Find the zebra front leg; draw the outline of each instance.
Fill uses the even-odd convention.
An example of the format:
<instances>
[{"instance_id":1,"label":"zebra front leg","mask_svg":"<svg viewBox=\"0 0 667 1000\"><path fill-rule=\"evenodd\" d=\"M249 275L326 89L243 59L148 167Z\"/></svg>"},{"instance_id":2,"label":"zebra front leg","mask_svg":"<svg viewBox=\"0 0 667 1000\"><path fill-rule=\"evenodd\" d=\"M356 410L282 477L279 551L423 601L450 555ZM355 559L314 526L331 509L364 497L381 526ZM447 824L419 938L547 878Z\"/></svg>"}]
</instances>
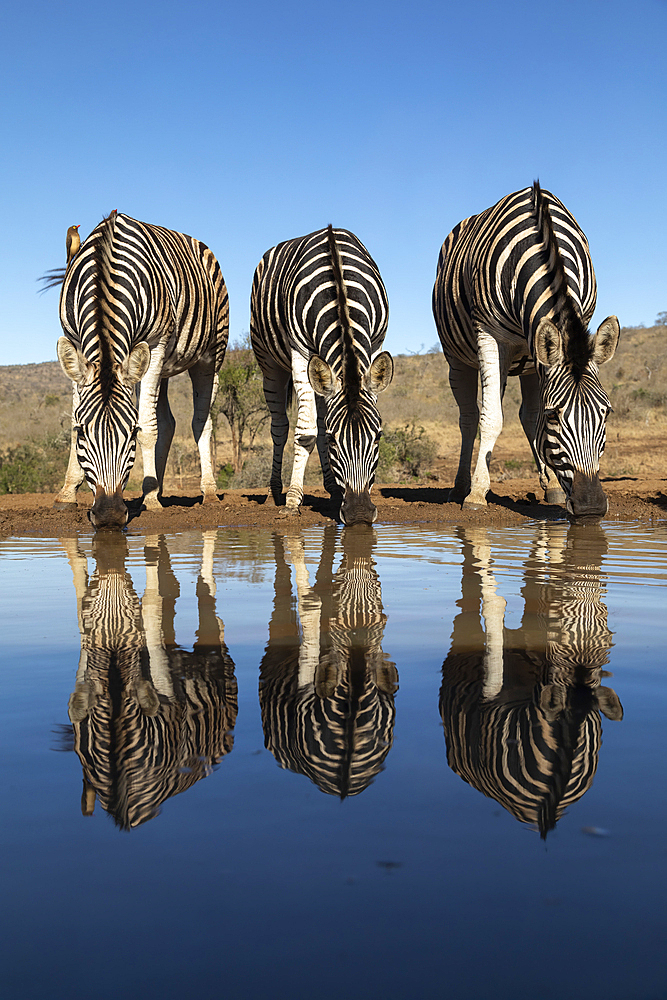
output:
<instances>
[{"instance_id":1,"label":"zebra front leg","mask_svg":"<svg viewBox=\"0 0 667 1000\"><path fill-rule=\"evenodd\" d=\"M70 451L64 484L54 502L53 507L57 510L65 510L77 507L76 493L85 477L77 458L76 446L77 442L77 432L75 428L75 414L78 406L79 398L77 386L73 382L73 393L71 425Z\"/></svg>"},{"instance_id":2,"label":"zebra front leg","mask_svg":"<svg viewBox=\"0 0 667 1000\"><path fill-rule=\"evenodd\" d=\"M460 458L454 486L449 492L448 501L463 504L470 490L472 454L479 421L479 412L477 404L478 370L463 364L455 358L448 358L450 386L459 410L459 426L461 434Z\"/></svg>"},{"instance_id":3,"label":"zebra front leg","mask_svg":"<svg viewBox=\"0 0 667 1000\"><path fill-rule=\"evenodd\" d=\"M292 351L292 373L293 383L297 398L298 409L294 441L294 459L290 485L287 492L286 503L288 510L296 511L300 507L303 497L303 482L308 459L315 445L317 437L317 413L314 392L309 381L307 371L307 361L298 352Z\"/></svg>"},{"instance_id":4,"label":"zebra front leg","mask_svg":"<svg viewBox=\"0 0 667 1000\"><path fill-rule=\"evenodd\" d=\"M204 503L219 502L217 494L217 486L213 468L212 445L212 422L211 413L218 389L218 378L216 372L196 365L189 370L193 392L193 409L192 430L199 449L201 472L201 489Z\"/></svg>"},{"instance_id":5,"label":"zebra front leg","mask_svg":"<svg viewBox=\"0 0 667 1000\"><path fill-rule=\"evenodd\" d=\"M343 492L336 481L330 466L328 445L326 437L326 402L324 397L317 395L315 399L317 415L317 445L323 476L323 486L332 497L342 500Z\"/></svg>"},{"instance_id":6,"label":"zebra front leg","mask_svg":"<svg viewBox=\"0 0 667 1000\"><path fill-rule=\"evenodd\" d=\"M520 419L531 449L538 470L540 483L545 495L546 502L550 504L556 504L564 506L567 498L554 473L546 465L537 447L537 431L541 406L541 398L538 374L536 372L520 376L522 399L520 410Z\"/></svg>"},{"instance_id":7,"label":"zebra front leg","mask_svg":"<svg viewBox=\"0 0 667 1000\"><path fill-rule=\"evenodd\" d=\"M270 413L271 421L271 434L273 445L272 468L269 489L276 507L282 502L282 464L284 451L289 431L289 423L287 415L288 395L288 388L290 380L290 372L276 367L271 372L263 374L263 387L265 399Z\"/></svg>"},{"instance_id":8,"label":"zebra front leg","mask_svg":"<svg viewBox=\"0 0 667 1000\"><path fill-rule=\"evenodd\" d=\"M465 507L487 506L486 496L490 487L489 467L494 447L503 425L502 398L511 360L511 352L491 335L477 326L478 356L479 360L482 401L480 420L480 442L477 462L472 479L470 491L464 502Z\"/></svg>"}]
</instances>

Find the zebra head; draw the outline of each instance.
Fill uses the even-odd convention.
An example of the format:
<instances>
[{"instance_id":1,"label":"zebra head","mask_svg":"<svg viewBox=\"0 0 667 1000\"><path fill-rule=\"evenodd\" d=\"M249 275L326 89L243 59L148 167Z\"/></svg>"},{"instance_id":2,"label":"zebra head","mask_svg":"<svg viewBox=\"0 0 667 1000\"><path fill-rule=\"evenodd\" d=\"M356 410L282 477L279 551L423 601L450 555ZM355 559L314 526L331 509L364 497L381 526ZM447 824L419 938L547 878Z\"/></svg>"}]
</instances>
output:
<instances>
[{"instance_id":1,"label":"zebra head","mask_svg":"<svg viewBox=\"0 0 667 1000\"><path fill-rule=\"evenodd\" d=\"M541 406L538 421L536 445L539 453L555 474L567 498L566 509L573 518L602 517L607 513L608 502L599 480L599 466L606 439L606 421L611 408L610 400L599 379L598 367L613 358L621 331L617 318L612 316L604 320L593 338L580 323L584 336L572 337L568 329L547 318L542 319L537 328L534 346L541 383Z\"/></svg>"},{"instance_id":2,"label":"zebra head","mask_svg":"<svg viewBox=\"0 0 667 1000\"><path fill-rule=\"evenodd\" d=\"M123 362L114 362L109 371L101 371L101 364L89 361L66 337L60 337L57 347L58 358L65 374L76 384L78 401L73 414L73 428L76 435L76 452L78 461L95 498L90 514L91 521L96 528L121 528L126 525L128 513L122 495L135 459L138 418L134 387L144 375L150 362L150 349L146 343L138 343Z\"/></svg>"},{"instance_id":3,"label":"zebra head","mask_svg":"<svg viewBox=\"0 0 667 1000\"><path fill-rule=\"evenodd\" d=\"M381 419L377 404L377 395L391 383L394 369L392 356L387 352L383 352L374 359L366 370L358 372L360 378L350 379L340 378L328 363L317 355L311 357L308 367L308 376L312 389L326 400L326 430L331 471L343 494L340 512L342 521L347 525L359 523L373 523L377 517L377 509L370 499L370 491L374 482L379 456L379 442L381 435Z\"/></svg>"}]
</instances>

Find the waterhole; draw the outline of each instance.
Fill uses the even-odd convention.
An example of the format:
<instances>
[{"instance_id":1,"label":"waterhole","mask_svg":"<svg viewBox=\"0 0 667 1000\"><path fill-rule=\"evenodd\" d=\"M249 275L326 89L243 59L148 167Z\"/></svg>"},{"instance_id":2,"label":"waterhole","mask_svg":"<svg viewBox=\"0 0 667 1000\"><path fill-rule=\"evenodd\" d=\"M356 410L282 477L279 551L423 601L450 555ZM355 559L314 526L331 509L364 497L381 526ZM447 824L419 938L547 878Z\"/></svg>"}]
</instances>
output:
<instances>
[{"instance_id":1,"label":"waterhole","mask_svg":"<svg viewBox=\"0 0 667 1000\"><path fill-rule=\"evenodd\" d=\"M11 539L0 542L2 723L3 982L11 996L309 998L588 998L655 1000L665 996L666 881L667 533L663 527L577 526L557 521L509 529L384 527L361 529L287 527L279 532L225 529L158 536L114 533L63 539Z\"/></svg>"}]
</instances>

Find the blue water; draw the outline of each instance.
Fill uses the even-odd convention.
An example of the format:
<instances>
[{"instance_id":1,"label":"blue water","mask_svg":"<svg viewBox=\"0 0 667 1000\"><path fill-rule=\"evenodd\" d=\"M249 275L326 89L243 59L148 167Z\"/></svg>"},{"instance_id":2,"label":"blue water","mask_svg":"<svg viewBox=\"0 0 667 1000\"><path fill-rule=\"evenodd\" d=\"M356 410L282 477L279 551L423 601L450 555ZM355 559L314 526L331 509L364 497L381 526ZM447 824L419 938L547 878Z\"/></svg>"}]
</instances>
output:
<instances>
[{"instance_id":1,"label":"blue water","mask_svg":"<svg viewBox=\"0 0 667 1000\"><path fill-rule=\"evenodd\" d=\"M369 534L317 528L285 535L230 529L156 537L130 534L110 551L104 539L11 539L0 542L0 676L3 893L2 997L288 997L292 1000L455 998L654 1000L666 997L667 884L665 726L667 715L667 530L631 525L586 529L554 524L472 531L379 526ZM369 708L346 747L351 783L341 801L333 724L357 699ZM107 704L139 726L131 769L122 778L118 746L103 724ZM582 771L579 783L555 782L534 764L542 751ZM520 754L534 790L550 788L546 821L511 766ZM507 798L492 798L493 767L507 774ZM368 679L336 703L354 669ZM492 767L484 755L495 738L502 754ZM170 751L161 746L171 718L177 734ZM292 722L265 734L264 717ZM82 814L83 778L87 781L88 813ZM204 689L198 677L218 678Z\"/></svg>"}]
</instances>

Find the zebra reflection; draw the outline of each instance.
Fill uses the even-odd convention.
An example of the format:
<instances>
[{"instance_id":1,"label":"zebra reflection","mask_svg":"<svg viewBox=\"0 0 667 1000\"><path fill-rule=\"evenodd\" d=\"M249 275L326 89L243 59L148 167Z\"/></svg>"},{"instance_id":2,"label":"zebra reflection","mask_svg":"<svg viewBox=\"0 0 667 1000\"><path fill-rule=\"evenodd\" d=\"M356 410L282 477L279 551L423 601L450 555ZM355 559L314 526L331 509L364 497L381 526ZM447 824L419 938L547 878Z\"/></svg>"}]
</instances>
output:
<instances>
[{"instance_id":1,"label":"zebra reflection","mask_svg":"<svg viewBox=\"0 0 667 1000\"><path fill-rule=\"evenodd\" d=\"M342 535L343 555L337 572L333 571L337 532L336 526L326 528L314 586L310 586L303 536L298 532L274 535L276 565L274 609L269 628L269 639L261 665L259 692L265 744L282 767L308 776L322 791L343 798L361 793L381 770L392 743L395 714L394 697L399 684L395 665L387 659L381 647L386 617L383 612L380 583L372 557L376 533L365 526L344 529ZM291 566L294 570L296 599L292 589Z\"/></svg>"},{"instance_id":2,"label":"zebra reflection","mask_svg":"<svg viewBox=\"0 0 667 1000\"><path fill-rule=\"evenodd\" d=\"M81 641L81 656L69 708L75 748L83 768L82 812L91 816L96 798L120 828L131 829L154 817L166 799L185 790L204 777L233 747L232 731L237 713L237 688L233 664L224 641L224 625L216 614L212 565L216 531L204 532L202 567L197 583L199 627L192 653L176 646L174 630L175 603L180 588L172 569L165 537L147 537L144 551L147 583L143 599L138 598L125 563L128 552L127 538L119 532L93 538L94 572L88 579L86 558L75 539L62 539L74 576Z\"/></svg>"},{"instance_id":3,"label":"zebra reflection","mask_svg":"<svg viewBox=\"0 0 667 1000\"><path fill-rule=\"evenodd\" d=\"M554 523L541 526L524 567L523 616L519 629L509 629L504 626L505 600L496 591L488 529L458 529L464 548L461 612L455 620L450 651L444 663L440 705L450 768L471 785L497 801L522 822L535 825L544 839L569 805L577 801L590 787L596 770L601 738L600 712L611 720L622 720L623 709L616 693L599 682L611 675L604 669L612 642L599 572L606 545L603 529Z\"/></svg>"}]
</instances>

